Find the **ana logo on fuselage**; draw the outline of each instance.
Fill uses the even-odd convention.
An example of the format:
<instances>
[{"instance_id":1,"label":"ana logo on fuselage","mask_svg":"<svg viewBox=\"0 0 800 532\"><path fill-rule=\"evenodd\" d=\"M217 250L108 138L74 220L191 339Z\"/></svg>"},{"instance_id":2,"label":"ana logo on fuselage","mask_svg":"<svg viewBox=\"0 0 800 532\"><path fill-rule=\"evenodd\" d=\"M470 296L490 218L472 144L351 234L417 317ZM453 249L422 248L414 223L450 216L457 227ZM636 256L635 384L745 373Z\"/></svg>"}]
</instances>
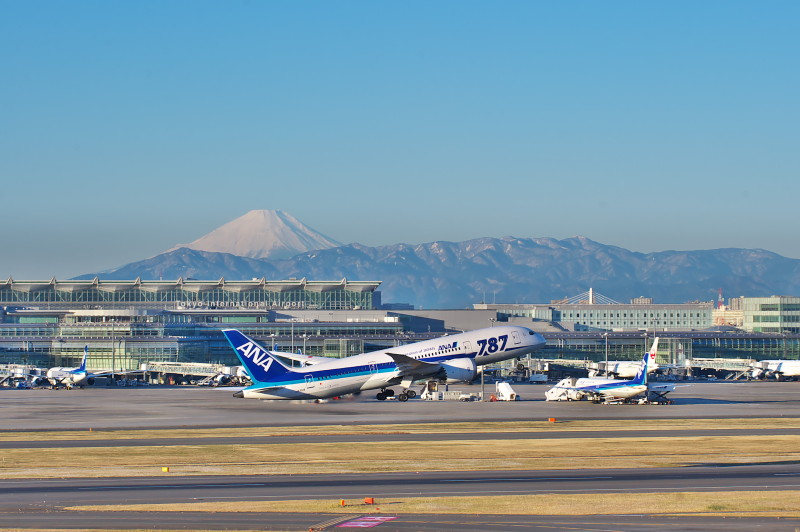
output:
<instances>
[{"instance_id":1,"label":"ana logo on fuselage","mask_svg":"<svg viewBox=\"0 0 800 532\"><path fill-rule=\"evenodd\" d=\"M253 361L257 365L264 369L267 373L273 361L273 359L266 354L263 350L251 342L249 342L238 347L237 350L240 351L243 356Z\"/></svg>"}]
</instances>

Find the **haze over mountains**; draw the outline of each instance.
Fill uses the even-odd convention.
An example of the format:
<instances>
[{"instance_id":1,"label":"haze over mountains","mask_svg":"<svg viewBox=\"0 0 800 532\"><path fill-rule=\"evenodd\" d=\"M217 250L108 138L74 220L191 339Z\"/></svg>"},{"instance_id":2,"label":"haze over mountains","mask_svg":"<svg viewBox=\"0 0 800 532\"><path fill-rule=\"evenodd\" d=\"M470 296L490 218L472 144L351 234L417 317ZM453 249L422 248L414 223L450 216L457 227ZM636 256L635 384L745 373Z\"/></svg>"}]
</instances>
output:
<instances>
[{"instance_id":1,"label":"haze over mountains","mask_svg":"<svg viewBox=\"0 0 800 532\"><path fill-rule=\"evenodd\" d=\"M578 237L560 240L551 238L481 238L460 242L433 242L415 245L401 244L371 247L354 243L345 245L317 232L282 211L252 211L185 246L177 246L157 256L102 272L77 277L125 280L186 278L239 280L265 277L269 279L307 278L311 280L336 280L340 279L382 281L383 302L406 302L422 308L465 308L480 301L503 303L544 303L581 293L591 288L623 303L636 296L653 297L658 304L715 299L720 287L728 297L797 294L800 287L800 261L758 249L728 249L639 253Z\"/></svg>"}]
</instances>

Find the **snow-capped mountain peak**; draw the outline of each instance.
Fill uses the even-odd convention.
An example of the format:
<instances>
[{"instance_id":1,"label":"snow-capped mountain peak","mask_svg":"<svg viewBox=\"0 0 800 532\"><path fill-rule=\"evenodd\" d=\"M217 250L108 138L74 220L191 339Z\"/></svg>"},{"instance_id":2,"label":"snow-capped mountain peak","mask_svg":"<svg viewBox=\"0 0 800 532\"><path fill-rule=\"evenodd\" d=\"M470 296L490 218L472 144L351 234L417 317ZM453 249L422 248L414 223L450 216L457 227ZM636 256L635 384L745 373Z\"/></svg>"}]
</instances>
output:
<instances>
[{"instance_id":1,"label":"snow-capped mountain peak","mask_svg":"<svg viewBox=\"0 0 800 532\"><path fill-rule=\"evenodd\" d=\"M288 258L304 252L341 246L342 244L312 229L284 211L278 210L253 210L229 222L188 244L179 244L170 249L187 248L203 251L227 253L243 257L260 259L264 258L277 259Z\"/></svg>"}]
</instances>

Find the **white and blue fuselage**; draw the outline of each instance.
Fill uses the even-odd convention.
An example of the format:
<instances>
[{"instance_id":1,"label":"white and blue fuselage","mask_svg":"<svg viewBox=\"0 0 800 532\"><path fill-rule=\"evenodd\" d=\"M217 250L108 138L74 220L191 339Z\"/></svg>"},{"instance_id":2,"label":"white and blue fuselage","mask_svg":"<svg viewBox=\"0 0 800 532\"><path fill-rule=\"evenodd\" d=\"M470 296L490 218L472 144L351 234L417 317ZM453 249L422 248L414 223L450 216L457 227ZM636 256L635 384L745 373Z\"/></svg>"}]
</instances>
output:
<instances>
[{"instance_id":1,"label":"white and blue fuselage","mask_svg":"<svg viewBox=\"0 0 800 532\"><path fill-rule=\"evenodd\" d=\"M253 384L237 393L236 397L267 399L315 399L332 397L400 384L406 389L416 380L431 378L445 379L449 382L470 381L476 377L478 366L526 355L545 346L544 337L527 328L516 326L497 326L357 355L342 359L333 359L302 368L290 368L258 344L235 329L228 329L223 332L251 378Z\"/></svg>"},{"instance_id":2,"label":"white and blue fuselage","mask_svg":"<svg viewBox=\"0 0 800 532\"><path fill-rule=\"evenodd\" d=\"M89 374L86 368L88 353L88 346L85 346L82 361L80 366L76 368L55 367L47 370L46 375L47 380L55 387L59 385L64 385L68 387L77 386L82 386L89 383Z\"/></svg>"},{"instance_id":3,"label":"white and blue fuselage","mask_svg":"<svg viewBox=\"0 0 800 532\"><path fill-rule=\"evenodd\" d=\"M647 376L649 366L655 362L658 346L659 338L656 337L649 351L643 355L636 374L633 379L625 380L602 378L566 378L544 393L547 401L578 400L589 397L599 400L628 399L648 392L648 385Z\"/></svg>"},{"instance_id":4,"label":"white and blue fuselage","mask_svg":"<svg viewBox=\"0 0 800 532\"><path fill-rule=\"evenodd\" d=\"M800 361L796 360L762 360L752 364L752 371L751 376L756 379L764 377L774 376L778 380L782 380L787 377L800 377Z\"/></svg>"}]
</instances>

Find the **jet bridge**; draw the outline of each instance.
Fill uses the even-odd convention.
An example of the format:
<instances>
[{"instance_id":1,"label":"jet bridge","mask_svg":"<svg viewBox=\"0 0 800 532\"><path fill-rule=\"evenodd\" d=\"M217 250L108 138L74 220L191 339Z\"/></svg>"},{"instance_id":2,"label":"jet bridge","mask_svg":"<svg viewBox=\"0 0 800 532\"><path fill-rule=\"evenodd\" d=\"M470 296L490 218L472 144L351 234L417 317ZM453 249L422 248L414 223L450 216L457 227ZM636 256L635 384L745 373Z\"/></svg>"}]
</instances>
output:
<instances>
[{"instance_id":1,"label":"jet bridge","mask_svg":"<svg viewBox=\"0 0 800 532\"><path fill-rule=\"evenodd\" d=\"M715 377L719 374L726 380L736 380L747 376L752 370L753 360L749 359L698 358L694 358L686 361L686 365L704 376L712 372Z\"/></svg>"},{"instance_id":2,"label":"jet bridge","mask_svg":"<svg viewBox=\"0 0 800 532\"><path fill-rule=\"evenodd\" d=\"M232 367L219 364L197 363L158 362L143 363L140 369L149 375L151 382L156 382L160 384L193 384L198 385L225 384L236 378L237 379L244 377L240 367Z\"/></svg>"},{"instance_id":3,"label":"jet bridge","mask_svg":"<svg viewBox=\"0 0 800 532\"><path fill-rule=\"evenodd\" d=\"M45 378L46 371L40 368L30 365L10 364L0 365L0 386L9 386L13 385L15 381L20 382L24 382L30 385L35 385L37 381Z\"/></svg>"}]
</instances>

